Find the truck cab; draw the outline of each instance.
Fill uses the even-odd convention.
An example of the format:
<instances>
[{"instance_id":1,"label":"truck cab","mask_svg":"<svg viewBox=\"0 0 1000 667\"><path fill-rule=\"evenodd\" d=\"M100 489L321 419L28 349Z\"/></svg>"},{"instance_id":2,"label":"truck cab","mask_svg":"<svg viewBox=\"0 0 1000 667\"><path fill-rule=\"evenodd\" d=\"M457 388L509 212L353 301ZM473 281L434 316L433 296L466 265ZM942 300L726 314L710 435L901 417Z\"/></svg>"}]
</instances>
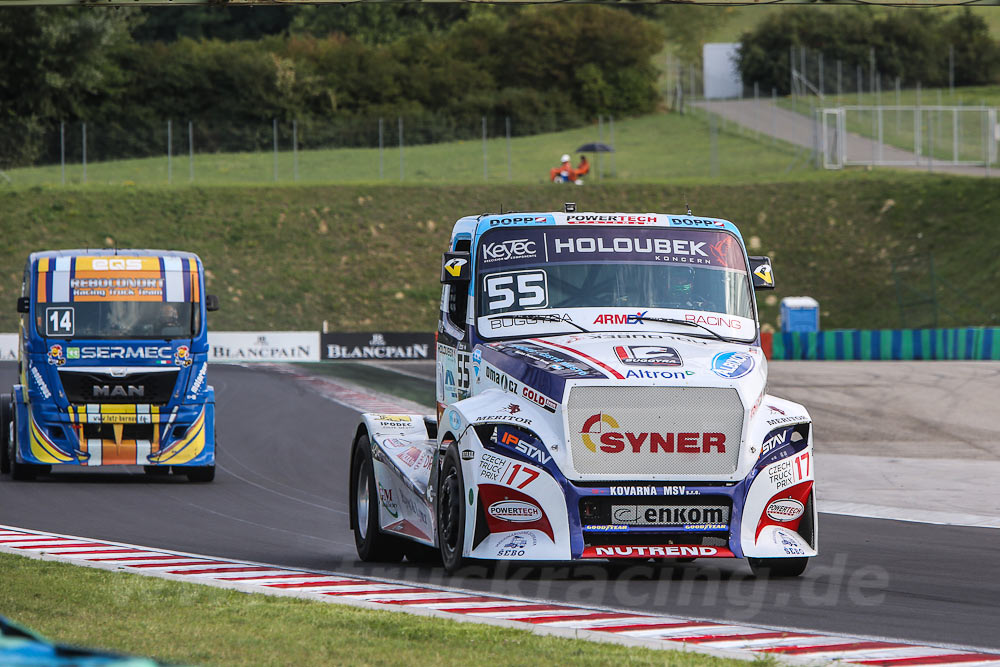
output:
<instances>
[{"instance_id":1,"label":"truck cab","mask_svg":"<svg viewBox=\"0 0 1000 667\"><path fill-rule=\"evenodd\" d=\"M580 213L567 211L470 216L457 221L441 266L442 293L437 344L436 415L367 415L356 434L355 463L370 460L372 476L354 466L352 517L361 556L372 539L391 545L408 538L438 548L449 571L469 560L527 560L747 558L753 571L783 576L799 575L817 548L810 419L804 407L767 394L767 361L761 349L755 290L774 288L770 259L748 256L738 228L724 219L650 213ZM365 538L359 539L361 490L367 483L377 492L367 507Z\"/></svg>"},{"instance_id":2,"label":"truck cab","mask_svg":"<svg viewBox=\"0 0 1000 667\"><path fill-rule=\"evenodd\" d=\"M20 315L18 381L0 403L0 470L21 481L59 469L120 465L143 466L147 474L183 473L192 481L212 481L215 469L215 392L207 382L207 312L218 309L218 299L206 293L202 261L192 253L156 250L64 250L31 253L25 266L21 296L16 303Z\"/></svg>"}]
</instances>

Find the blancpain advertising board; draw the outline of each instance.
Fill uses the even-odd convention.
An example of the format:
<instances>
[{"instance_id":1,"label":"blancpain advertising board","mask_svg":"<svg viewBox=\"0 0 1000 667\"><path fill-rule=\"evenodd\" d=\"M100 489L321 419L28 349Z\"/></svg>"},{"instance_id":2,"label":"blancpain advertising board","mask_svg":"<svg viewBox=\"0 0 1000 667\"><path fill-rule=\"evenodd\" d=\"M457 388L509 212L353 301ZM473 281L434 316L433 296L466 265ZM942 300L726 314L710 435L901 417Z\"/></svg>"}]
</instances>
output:
<instances>
[{"instance_id":1,"label":"blancpain advertising board","mask_svg":"<svg viewBox=\"0 0 1000 667\"><path fill-rule=\"evenodd\" d=\"M18 335L16 334L0 334L0 361L17 361L18 357Z\"/></svg>"},{"instance_id":2,"label":"blancpain advertising board","mask_svg":"<svg viewBox=\"0 0 1000 667\"><path fill-rule=\"evenodd\" d=\"M267 362L320 361L320 332L287 331L281 332L270 331L250 332L213 332L209 331L209 362L233 362L237 363L257 361Z\"/></svg>"}]
</instances>

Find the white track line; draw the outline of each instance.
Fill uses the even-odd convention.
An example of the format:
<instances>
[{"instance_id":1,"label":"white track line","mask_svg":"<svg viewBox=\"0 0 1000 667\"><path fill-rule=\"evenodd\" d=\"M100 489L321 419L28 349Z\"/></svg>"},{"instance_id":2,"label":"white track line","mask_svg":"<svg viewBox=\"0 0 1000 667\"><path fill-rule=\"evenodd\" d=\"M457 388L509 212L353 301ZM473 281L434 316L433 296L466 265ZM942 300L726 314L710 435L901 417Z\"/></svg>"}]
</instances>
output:
<instances>
[{"instance_id":1,"label":"white track line","mask_svg":"<svg viewBox=\"0 0 1000 667\"><path fill-rule=\"evenodd\" d=\"M57 534L0 525L0 552L192 583L279 596L293 596L326 602L518 628L540 635L553 635L660 649L674 649L749 660L768 655L786 663L814 664L818 660L893 667L1000 665L1000 655L972 649L934 646L865 638L827 635L813 632L727 624L618 610L583 607L568 603L530 600L432 585L383 580L331 572L309 571Z\"/></svg>"}]
</instances>

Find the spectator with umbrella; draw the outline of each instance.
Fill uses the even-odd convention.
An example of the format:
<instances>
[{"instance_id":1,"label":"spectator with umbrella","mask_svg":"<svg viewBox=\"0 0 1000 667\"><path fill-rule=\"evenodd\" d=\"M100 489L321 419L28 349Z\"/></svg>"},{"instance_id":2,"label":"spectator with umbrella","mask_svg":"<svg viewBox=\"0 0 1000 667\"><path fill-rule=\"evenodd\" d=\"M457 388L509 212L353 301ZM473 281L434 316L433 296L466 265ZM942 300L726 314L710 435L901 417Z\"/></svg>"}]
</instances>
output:
<instances>
[{"instance_id":1,"label":"spectator with umbrella","mask_svg":"<svg viewBox=\"0 0 1000 667\"><path fill-rule=\"evenodd\" d=\"M585 156L581 156L581 162L575 169L571 164L571 156L568 154L562 154L560 166L550 169L550 181L558 183L564 183L571 182L581 186L583 182L580 177L589 172L590 165Z\"/></svg>"}]
</instances>

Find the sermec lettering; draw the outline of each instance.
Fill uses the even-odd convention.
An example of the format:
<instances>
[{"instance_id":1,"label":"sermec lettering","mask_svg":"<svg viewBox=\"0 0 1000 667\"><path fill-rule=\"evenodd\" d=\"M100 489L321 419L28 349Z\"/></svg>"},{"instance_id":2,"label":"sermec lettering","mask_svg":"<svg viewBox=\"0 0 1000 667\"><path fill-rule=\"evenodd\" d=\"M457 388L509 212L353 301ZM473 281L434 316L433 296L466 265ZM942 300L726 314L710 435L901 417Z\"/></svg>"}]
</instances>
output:
<instances>
[{"instance_id":1,"label":"sermec lettering","mask_svg":"<svg viewBox=\"0 0 1000 667\"><path fill-rule=\"evenodd\" d=\"M679 239L614 237L610 238L599 237L595 238L583 237L572 239L554 239L554 252L558 254L564 253L643 253L708 257L707 253L702 249L707 243Z\"/></svg>"},{"instance_id":2,"label":"sermec lettering","mask_svg":"<svg viewBox=\"0 0 1000 667\"><path fill-rule=\"evenodd\" d=\"M96 258L92 260L92 270L100 271L105 270L122 270L137 271L142 269L142 259L132 259L118 258L108 259Z\"/></svg>"},{"instance_id":3,"label":"sermec lettering","mask_svg":"<svg viewBox=\"0 0 1000 667\"><path fill-rule=\"evenodd\" d=\"M130 359L134 358L141 359L173 359L173 349L168 346L161 347L153 346L135 347L113 346L101 347L85 346L80 349L80 359Z\"/></svg>"}]
</instances>

